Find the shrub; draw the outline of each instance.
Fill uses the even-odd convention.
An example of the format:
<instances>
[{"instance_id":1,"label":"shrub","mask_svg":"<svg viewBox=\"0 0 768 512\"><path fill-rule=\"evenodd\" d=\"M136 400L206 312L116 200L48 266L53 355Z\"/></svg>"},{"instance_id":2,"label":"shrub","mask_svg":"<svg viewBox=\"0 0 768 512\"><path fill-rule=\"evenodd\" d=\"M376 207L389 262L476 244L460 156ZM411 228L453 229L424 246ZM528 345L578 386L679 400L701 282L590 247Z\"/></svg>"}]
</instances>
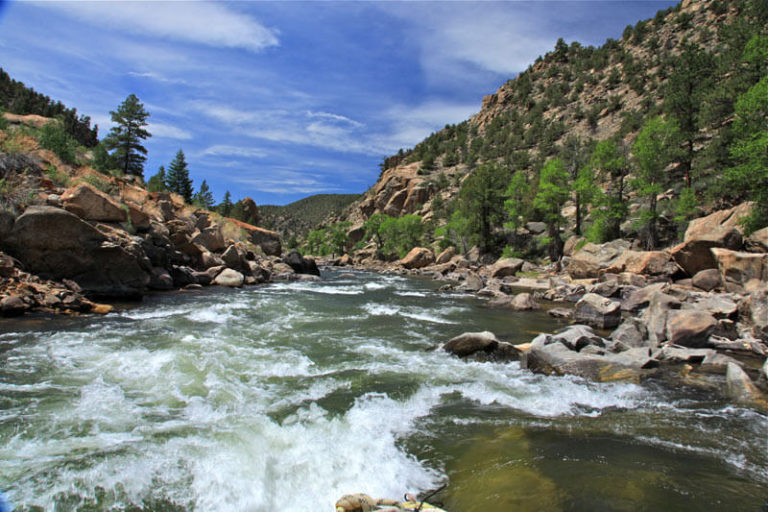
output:
<instances>
[{"instance_id":1,"label":"shrub","mask_svg":"<svg viewBox=\"0 0 768 512\"><path fill-rule=\"evenodd\" d=\"M39 143L41 147L53 151L63 162L71 164L75 163L76 159L76 142L65 130L62 123L55 121L47 124L40 130Z\"/></svg>"},{"instance_id":2,"label":"shrub","mask_svg":"<svg viewBox=\"0 0 768 512\"><path fill-rule=\"evenodd\" d=\"M58 186L62 186L65 187L69 186L71 180L69 176L52 165L50 165L46 171L46 176Z\"/></svg>"}]
</instances>

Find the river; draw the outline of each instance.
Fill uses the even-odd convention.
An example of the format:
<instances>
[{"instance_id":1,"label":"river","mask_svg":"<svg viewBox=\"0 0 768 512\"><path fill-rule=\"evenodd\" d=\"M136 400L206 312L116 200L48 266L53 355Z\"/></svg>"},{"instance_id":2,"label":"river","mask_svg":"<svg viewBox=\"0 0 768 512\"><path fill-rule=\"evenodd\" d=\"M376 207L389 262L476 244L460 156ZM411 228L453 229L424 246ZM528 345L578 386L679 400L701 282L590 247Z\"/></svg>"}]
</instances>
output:
<instances>
[{"instance_id":1,"label":"river","mask_svg":"<svg viewBox=\"0 0 768 512\"><path fill-rule=\"evenodd\" d=\"M699 391L624 383L594 384L577 378L534 375L512 364L465 362L429 348L465 331L491 330L501 339L520 344L565 325L542 314L492 310L476 297L438 293L432 281L358 272L327 271L320 282L281 283L235 290L216 288L146 297L142 303L102 317L9 319L0 323L0 487L19 511L332 511L334 502L344 493L361 492L390 499L447 485L433 498L451 512L685 510L764 511L768 497L768 417Z\"/></svg>"}]
</instances>

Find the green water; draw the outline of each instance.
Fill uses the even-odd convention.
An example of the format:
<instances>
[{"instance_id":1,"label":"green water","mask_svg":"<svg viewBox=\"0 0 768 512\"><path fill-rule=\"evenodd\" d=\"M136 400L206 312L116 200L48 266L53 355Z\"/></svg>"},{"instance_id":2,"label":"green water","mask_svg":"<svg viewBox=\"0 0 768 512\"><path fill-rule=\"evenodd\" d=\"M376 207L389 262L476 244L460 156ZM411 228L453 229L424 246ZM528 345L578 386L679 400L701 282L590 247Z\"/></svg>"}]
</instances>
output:
<instances>
[{"instance_id":1,"label":"green water","mask_svg":"<svg viewBox=\"0 0 768 512\"><path fill-rule=\"evenodd\" d=\"M18 510L332 511L335 500L345 493L364 492L377 497L399 498L402 494L446 487L431 499L453 512L560 510L684 510L763 511L768 495L768 417L695 391L625 383L595 384L576 379L532 375L513 364L467 363L428 348L465 331L490 330L512 343L528 342L536 333L564 326L542 314L492 310L475 297L438 294L430 281L361 273L326 272L321 282L281 284L239 290L217 289L153 296L140 305L103 317L3 321L0 329L0 487Z\"/></svg>"}]
</instances>

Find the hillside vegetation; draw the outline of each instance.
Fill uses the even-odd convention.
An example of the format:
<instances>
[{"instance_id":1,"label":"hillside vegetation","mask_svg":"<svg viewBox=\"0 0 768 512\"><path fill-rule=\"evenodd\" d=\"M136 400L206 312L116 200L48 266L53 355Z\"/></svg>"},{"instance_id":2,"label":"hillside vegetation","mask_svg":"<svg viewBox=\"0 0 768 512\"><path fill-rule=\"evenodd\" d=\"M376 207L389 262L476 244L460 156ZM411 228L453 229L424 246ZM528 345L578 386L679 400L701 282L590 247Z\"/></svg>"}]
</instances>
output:
<instances>
[{"instance_id":1,"label":"hillside vegetation","mask_svg":"<svg viewBox=\"0 0 768 512\"><path fill-rule=\"evenodd\" d=\"M269 205L263 205L259 207L262 225L281 234L282 239L286 241L289 247L295 246L295 240L306 237L311 230L317 225L319 221L324 221L331 217L340 215L349 205L360 198L360 194L316 194L283 206Z\"/></svg>"},{"instance_id":2,"label":"hillside vegetation","mask_svg":"<svg viewBox=\"0 0 768 512\"><path fill-rule=\"evenodd\" d=\"M761 0L688 0L625 29L621 40L609 40L599 48L558 40L555 48L483 100L481 110L469 120L443 128L415 146L384 159L380 179L342 218L351 225L349 245L375 241L377 234L369 220L374 213L396 218L415 213L424 220L422 242L461 247L479 246L483 251L498 255L503 251L559 258L564 237L581 234L596 242L629 237L648 249L676 242L690 219L748 199L759 202L749 221L751 230L768 224L768 209L765 117L768 86L768 3ZM530 236L542 231L531 223L544 223L545 235L533 241Z\"/></svg>"}]
</instances>

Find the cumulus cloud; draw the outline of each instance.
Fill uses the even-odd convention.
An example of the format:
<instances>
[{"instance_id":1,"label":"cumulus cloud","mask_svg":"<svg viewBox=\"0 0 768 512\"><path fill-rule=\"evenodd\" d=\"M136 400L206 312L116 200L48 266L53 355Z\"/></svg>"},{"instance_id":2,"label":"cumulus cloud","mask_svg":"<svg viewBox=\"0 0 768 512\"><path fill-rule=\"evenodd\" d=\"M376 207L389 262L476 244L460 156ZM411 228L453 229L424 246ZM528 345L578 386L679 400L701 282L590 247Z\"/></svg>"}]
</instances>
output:
<instances>
[{"instance_id":1,"label":"cumulus cloud","mask_svg":"<svg viewBox=\"0 0 768 512\"><path fill-rule=\"evenodd\" d=\"M102 1L100 2L40 2L38 6L60 10L74 18L131 33L217 47L238 48L256 52L279 44L278 31L273 28L268 28L252 17L233 10L227 5L221 3L205 2L140 2Z\"/></svg>"}]
</instances>

